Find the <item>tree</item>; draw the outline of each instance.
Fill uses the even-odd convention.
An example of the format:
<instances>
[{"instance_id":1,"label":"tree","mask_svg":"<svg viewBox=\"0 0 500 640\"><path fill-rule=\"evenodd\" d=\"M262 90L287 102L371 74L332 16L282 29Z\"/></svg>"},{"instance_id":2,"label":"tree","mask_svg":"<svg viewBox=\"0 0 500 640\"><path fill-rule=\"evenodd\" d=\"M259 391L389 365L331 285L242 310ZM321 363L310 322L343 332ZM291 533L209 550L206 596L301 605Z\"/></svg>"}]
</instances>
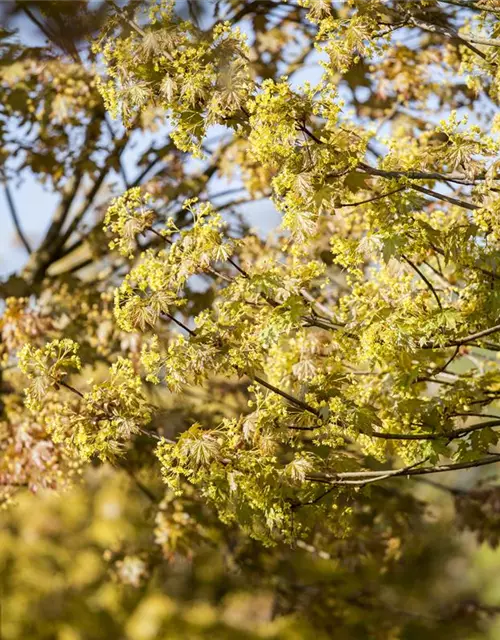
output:
<instances>
[{"instance_id":1,"label":"tree","mask_svg":"<svg viewBox=\"0 0 500 640\"><path fill-rule=\"evenodd\" d=\"M85 622L83 635L76 635L88 587L107 582L102 566L80 584L70 576L72 609L55 615L70 637L98 637L103 624L117 637L244 637L356 637L365 638L467 637L485 627L497 608L463 585L451 585L444 568L461 547L457 529L470 529L494 546L499 542L498 488L473 471L497 464L499 431L500 233L498 109L500 28L495 0L437 2L223 0L215 3L131 2L108 2L89 12L85 2L16 2L10 9L22 32L2 32L0 132L5 203L29 259L1 285L2 427L0 474L4 503L21 500L24 487L62 490L86 476L74 495L91 519L93 501L108 482L131 497L124 545L104 552L118 580L140 589L131 595L113 584L115 608ZM33 175L60 199L43 238L36 244L25 229L12 184ZM246 616L241 624L219 607L225 596L254 591L273 603L265 628ZM55 563L61 541L69 540L82 555L107 543L58 524L49 533ZM166 614L167 593L185 604L190 595L210 602L201 629L190 612ZM267 216L278 211L281 223L276 235L252 230L247 213L252 202ZM176 592L165 577L177 557L185 556L209 578L183 576ZM52 617L39 632L27 616L25 626L9 623L9 637L56 637ZM152 597L161 613L152 632L134 626L132 612L142 605L147 619ZM42 45L22 41L25 16L48 41ZM4 552L6 576L15 576L18 560L12 539ZM14 531L28 526L19 515L8 516ZM68 504L57 503L46 512L72 513ZM428 519L428 504L444 512L434 521ZM43 596L64 601L64 587ZM439 483L440 474L452 471L451 485ZM442 500L453 503L455 516L446 515ZM141 514L140 499L149 502L149 514ZM417 571L419 586L407 584Z\"/></svg>"}]
</instances>

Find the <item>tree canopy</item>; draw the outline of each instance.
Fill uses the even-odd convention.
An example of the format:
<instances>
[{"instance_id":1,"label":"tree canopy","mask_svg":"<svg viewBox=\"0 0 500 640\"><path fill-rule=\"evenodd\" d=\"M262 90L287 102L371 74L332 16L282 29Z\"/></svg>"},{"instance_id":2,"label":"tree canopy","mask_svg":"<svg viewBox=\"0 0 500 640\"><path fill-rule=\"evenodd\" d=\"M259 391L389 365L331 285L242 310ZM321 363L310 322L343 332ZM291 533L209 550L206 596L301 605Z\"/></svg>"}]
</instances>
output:
<instances>
[{"instance_id":1,"label":"tree canopy","mask_svg":"<svg viewBox=\"0 0 500 640\"><path fill-rule=\"evenodd\" d=\"M494 638L500 595L475 585L473 561L480 549L492 559L500 536L500 491L495 475L500 434L500 7L496 0L216 0L129 0L125 2L12 2L3 8L6 27L0 31L0 159L5 225L9 219L27 259L0 283L0 498L5 526L0 539L4 638L243 638ZM18 194L40 183L55 205L51 212L21 210ZM40 238L29 227L44 214L48 223Z\"/></svg>"}]
</instances>

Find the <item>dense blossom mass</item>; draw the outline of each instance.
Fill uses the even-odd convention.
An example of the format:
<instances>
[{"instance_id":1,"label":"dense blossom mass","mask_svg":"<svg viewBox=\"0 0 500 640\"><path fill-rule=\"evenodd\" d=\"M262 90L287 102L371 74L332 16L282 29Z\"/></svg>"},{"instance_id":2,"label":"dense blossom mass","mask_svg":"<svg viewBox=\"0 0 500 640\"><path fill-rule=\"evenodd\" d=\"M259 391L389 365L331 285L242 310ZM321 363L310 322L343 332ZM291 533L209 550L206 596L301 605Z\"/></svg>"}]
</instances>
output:
<instances>
[{"instance_id":1,"label":"dense blossom mass","mask_svg":"<svg viewBox=\"0 0 500 640\"><path fill-rule=\"evenodd\" d=\"M500 533L498 488L491 476L500 457L500 195L500 7L495 0L346 0L221 0L214 2L134 1L89 10L85 2L14 3L14 8L44 32L48 45L28 47L14 31L0 31L0 156L7 205L29 259L1 285L0 492L12 520L7 538L23 528L24 488L70 490L83 502L79 518L107 519L98 509L103 491L134 495L116 517L128 523L118 546L92 531L66 533L72 545L93 558L95 573L73 586L82 599L93 580L109 593L109 634L134 639L187 637L352 638L485 637L497 608L463 583L446 589L448 559L458 552L460 529L496 548ZM15 178L29 174L58 195L58 204L43 238L34 242L22 225L12 190ZM198 615L185 605L190 589L185 573L171 592L167 569L181 558L199 568L195 599L208 598L199 582L215 556L211 600ZM78 635L67 611L57 637L49 623L41 638L98 638L95 628ZM216 589L242 598L241 609L272 605L262 621L229 606ZM71 518L53 498L37 497L59 523ZM30 630L10 616L5 638L20 638ZM66 536L60 523L49 531L54 548ZM404 581L419 567L421 584L412 591ZM269 233L269 220L278 218L278 227Z\"/></svg>"}]
</instances>

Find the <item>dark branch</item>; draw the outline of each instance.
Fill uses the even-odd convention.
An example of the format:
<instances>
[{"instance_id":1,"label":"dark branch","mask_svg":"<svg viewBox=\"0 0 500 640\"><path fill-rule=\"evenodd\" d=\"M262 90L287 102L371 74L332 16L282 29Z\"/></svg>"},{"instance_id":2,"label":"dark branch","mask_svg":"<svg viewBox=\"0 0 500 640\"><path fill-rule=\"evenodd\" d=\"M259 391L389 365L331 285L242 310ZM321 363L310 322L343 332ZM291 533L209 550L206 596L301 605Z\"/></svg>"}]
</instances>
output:
<instances>
[{"instance_id":1,"label":"dark branch","mask_svg":"<svg viewBox=\"0 0 500 640\"><path fill-rule=\"evenodd\" d=\"M401 256L419 276L424 282L427 286L433 295L436 300L439 307L442 311L442 305L438 295L433 285L428 279L414 263L408 258L404 255Z\"/></svg>"},{"instance_id":2,"label":"dark branch","mask_svg":"<svg viewBox=\"0 0 500 640\"><path fill-rule=\"evenodd\" d=\"M4 191L12 220L17 233L28 254L31 255L32 253L32 249L29 242L24 233L21 226L20 221L16 207L9 187L6 181L4 183Z\"/></svg>"}]
</instances>

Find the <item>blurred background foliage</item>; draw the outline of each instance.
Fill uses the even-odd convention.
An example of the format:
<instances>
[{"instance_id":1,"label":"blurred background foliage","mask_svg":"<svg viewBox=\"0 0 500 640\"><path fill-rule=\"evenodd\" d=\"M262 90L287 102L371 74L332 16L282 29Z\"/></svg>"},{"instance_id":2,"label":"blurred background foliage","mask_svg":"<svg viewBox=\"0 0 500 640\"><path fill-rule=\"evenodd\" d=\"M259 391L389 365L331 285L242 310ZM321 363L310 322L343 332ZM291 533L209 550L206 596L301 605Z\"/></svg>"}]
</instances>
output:
<instances>
[{"instance_id":1,"label":"blurred background foliage","mask_svg":"<svg viewBox=\"0 0 500 640\"><path fill-rule=\"evenodd\" d=\"M63 494L19 495L15 508L3 513L0 540L0 568L2 579L2 631L4 640L27 638L71 640L118 638L134 640L220 638L338 639L403 637L408 638L496 638L499 627L491 624L496 608L485 604L498 602L500 555L487 544L478 546L471 536L449 538L449 524L453 509L449 500L432 495L433 513L429 513L426 524L406 534L404 544L397 534L379 542L383 553L375 557L365 546L363 523L375 528L377 517L370 513L368 503L359 515L358 533L343 557L329 558L308 546L266 549L233 531L209 533L210 515L206 513L203 537L186 531L192 505L167 495L158 514L127 474L105 468L87 471L82 483ZM166 536L161 513L175 509L178 531ZM176 536L178 546L186 534L188 553L166 551ZM406 521L412 505L399 503L395 507ZM158 555L166 537L170 537L162 559L150 551L156 547ZM432 488L422 486L421 492L427 499ZM397 511L388 520L399 520Z\"/></svg>"}]
</instances>

